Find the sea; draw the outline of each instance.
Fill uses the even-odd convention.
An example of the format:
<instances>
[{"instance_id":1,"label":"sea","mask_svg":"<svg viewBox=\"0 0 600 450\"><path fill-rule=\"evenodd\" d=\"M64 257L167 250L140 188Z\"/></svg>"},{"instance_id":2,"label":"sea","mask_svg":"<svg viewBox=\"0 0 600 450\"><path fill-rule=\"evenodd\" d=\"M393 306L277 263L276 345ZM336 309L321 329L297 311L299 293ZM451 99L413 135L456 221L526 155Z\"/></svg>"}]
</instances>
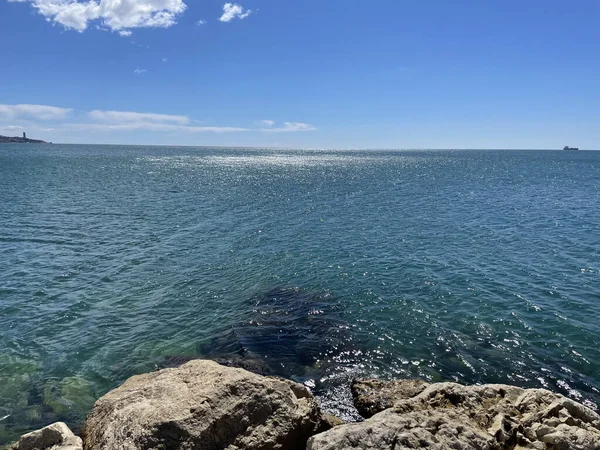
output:
<instances>
[{"instance_id":1,"label":"sea","mask_svg":"<svg viewBox=\"0 0 600 450\"><path fill-rule=\"evenodd\" d=\"M485 150L356 150L4 144L0 146L0 445L10 442L25 432L61 420L78 430L95 400L133 375L173 366L197 357L255 364L269 374L291 378L310 387L326 410L349 420L358 420L347 385L359 377L405 378L466 383L502 383L550 389L598 410L600 406L600 152Z\"/></svg>"}]
</instances>

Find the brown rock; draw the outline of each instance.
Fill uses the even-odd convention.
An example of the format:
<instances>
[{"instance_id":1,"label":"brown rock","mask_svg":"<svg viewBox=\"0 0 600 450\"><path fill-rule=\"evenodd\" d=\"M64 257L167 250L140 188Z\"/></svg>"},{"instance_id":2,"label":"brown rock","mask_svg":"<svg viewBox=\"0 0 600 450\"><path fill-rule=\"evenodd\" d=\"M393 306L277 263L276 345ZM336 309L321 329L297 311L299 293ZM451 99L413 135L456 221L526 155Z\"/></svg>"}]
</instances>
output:
<instances>
[{"instance_id":1,"label":"brown rock","mask_svg":"<svg viewBox=\"0 0 600 450\"><path fill-rule=\"evenodd\" d=\"M321 427L319 431L325 431L337 426L345 424L346 422L342 419L336 416L329 414L322 414L321 419Z\"/></svg>"},{"instance_id":2,"label":"brown rock","mask_svg":"<svg viewBox=\"0 0 600 450\"><path fill-rule=\"evenodd\" d=\"M86 450L169 449L227 450L248 449L304 449L308 438L320 428L320 413L316 401L305 387L287 380L257 375L241 369L225 367L212 361L194 360L180 367L132 377L119 387L97 401L83 428L83 440Z\"/></svg>"},{"instance_id":3,"label":"brown rock","mask_svg":"<svg viewBox=\"0 0 600 450\"><path fill-rule=\"evenodd\" d=\"M39 430L23 435L20 440L8 448L11 450L82 450L82 440L73 434L71 430L62 422L57 422Z\"/></svg>"},{"instance_id":4,"label":"brown rock","mask_svg":"<svg viewBox=\"0 0 600 450\"><path fill-rule=\"evenodd\" d=\"M428 387L429 383L419 380L401 380L385 381L374 379L369 379L365 380L354 380L351 385L351 390L355 406L362 417L368 418L384 410L393 406L396 401L411 398L418 394Z\"/></svg>"},{"instance_id":5,"label":"brown rock","mask_svg":"<svg viewBox=\"0 0 600 450\"><path fill-rule=\"evenodd\" d=\"M393 406L360 423L339 426L311 438L306 447L310 450L374 449L392 449L396 450L426 448L432 450L452 449L461 450L499 450L528 449L535 450L600 450L600 416L590 409L561 395L542 389L525 389L504 385L465 386L454 383L435 383L413 397L396 399ZM372 404L380 405L387 401L375 398Z\"/></svg>"}]
</instances>

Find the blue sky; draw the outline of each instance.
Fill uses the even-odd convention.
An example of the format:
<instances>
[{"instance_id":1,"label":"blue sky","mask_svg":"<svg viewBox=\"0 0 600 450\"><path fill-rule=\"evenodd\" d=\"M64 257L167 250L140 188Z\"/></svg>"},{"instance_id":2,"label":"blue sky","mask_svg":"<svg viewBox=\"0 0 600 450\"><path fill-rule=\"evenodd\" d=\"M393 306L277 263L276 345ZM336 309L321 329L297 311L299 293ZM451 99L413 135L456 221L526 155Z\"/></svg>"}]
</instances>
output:
<instances>
[{"instance_id":1,"label":"blue sky","mask_svg":"<svg viewBox=\"0 0 600 450\"><path fill-rule=\"evenodd\" d=\"M557 148L566 145L600 149L600 1L596 0L475 0L437 1L241 0L237 3L208 0L0 0L0 134L16 135L25 130L29 136L58 142L95 143L363 148Z\"/></svg>"}]
</instances>

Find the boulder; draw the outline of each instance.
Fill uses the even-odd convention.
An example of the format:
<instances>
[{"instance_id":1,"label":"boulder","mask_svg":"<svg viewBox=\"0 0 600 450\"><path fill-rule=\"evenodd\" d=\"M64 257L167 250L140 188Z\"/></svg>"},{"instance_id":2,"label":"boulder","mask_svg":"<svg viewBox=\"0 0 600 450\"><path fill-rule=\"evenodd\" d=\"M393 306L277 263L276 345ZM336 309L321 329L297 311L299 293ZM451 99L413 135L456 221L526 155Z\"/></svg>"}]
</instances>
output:
<instances>
[{"instance_id":1,"label":"boulder","mask_svg":"<svg viewBox=\"0 0 600 450\"><path fill-rule=\"evenodd\" d=\"M192 449L205 450L228 449L304 449L308 438L321 428L320 412L316 401L304 386L284 379L260 376L242 369L226 367L212 361L194 360L179 367L132 377L121 386L99 399L84 424L82 434L85 450L104 449Z\"/></svg>"},{"instance_id":2,"label":"boulder","mask_svg":"<svg viewBox=\"0 0 600 450\"><path fill-rule=\"evenodd\" d=\"M427 449L498 450L511 449L600 450L600 416L590 409L561 395L542 389L525 389L504 385L465 386L454 383L438 383L429 385L418 394L410 397L411 384L405 390L400 380L387 388L390 394L408 392L408 399L399 394L397 400L389 399L393 406L360 423L341 425L311 438L306 447L310 450L372 449ZM385 402L374 397L371 410Z\"/></svg>"},{"instance_id":3,"label":"boulder","mask_svg":"<svg viewBox=\"0 0 600 450\"><path fill-rule=\"evenodd\" d=\"M82 440L73 434L71 430L62 422L57 422L39 430L23 435L17 443L9 447L9 450L82 450Z\"/></svg>"}]
</instances>

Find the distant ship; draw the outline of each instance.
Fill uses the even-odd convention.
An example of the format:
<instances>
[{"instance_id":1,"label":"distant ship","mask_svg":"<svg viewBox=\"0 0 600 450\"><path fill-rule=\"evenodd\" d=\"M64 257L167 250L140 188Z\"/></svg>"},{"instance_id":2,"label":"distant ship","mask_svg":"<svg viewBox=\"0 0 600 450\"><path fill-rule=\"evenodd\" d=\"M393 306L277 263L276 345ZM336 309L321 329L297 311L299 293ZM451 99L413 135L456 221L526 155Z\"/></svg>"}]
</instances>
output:
<instances>
[{"instance_id":1,"label":"distant ship","mask_svg":"<svg viewBox=\"0 0 600 450\"><path fill-rule=\"evenodd\" d=\"M575 151L580 149L576 147L572 147L566 146L562 149L564 150L571 151Z\"/></svg>"}]
</instances>

